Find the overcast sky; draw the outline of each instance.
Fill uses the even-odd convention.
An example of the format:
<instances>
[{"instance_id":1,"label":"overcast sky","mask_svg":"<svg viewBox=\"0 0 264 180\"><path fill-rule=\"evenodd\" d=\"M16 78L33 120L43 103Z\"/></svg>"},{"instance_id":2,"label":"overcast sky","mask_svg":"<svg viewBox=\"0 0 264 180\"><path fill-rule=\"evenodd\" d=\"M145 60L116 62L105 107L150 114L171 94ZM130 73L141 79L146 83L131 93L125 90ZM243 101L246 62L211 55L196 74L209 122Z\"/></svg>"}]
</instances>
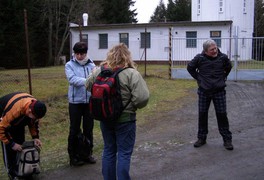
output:
<instances>
[{"instance_id":1,"label":"overcast sky","mask_svg":"<svg viewBox=\"0 0 264 180\"><path fill-rule=\"evenodd\" d=\"M134 9L138 9L137 10L136 12L139 14L137 15L138 23L148 23L150 19L151 15L153 15L154 12L156 7L159 5L160 0L136 0L135 4ZM168 0L163 0L164 4L167 5Z\"/></svg>"}]
</instances>

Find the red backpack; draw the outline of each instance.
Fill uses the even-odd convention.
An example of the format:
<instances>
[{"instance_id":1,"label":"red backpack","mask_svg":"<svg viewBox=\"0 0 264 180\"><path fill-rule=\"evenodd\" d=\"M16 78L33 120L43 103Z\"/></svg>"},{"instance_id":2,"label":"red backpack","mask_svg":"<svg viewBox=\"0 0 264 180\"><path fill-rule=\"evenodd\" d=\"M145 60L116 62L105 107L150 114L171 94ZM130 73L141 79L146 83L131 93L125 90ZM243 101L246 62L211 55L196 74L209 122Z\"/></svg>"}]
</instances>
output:
<instances>
[{"instance_id":1,"label":"red backpack","mask_svg":"<svg viewBox=\"0 0 264 180\"><path fill-rule=\"evenodd\" d=\"M118 79L118 74L126 68L118 68L113 70L104 66L101 67L101 72L100 72L92 86L91 91L91 96L89 102L89 104L90 112L93 118L97 120L107 122L116 121L120 116L122 112L123 111L130 101L126 104L126 106L123 106L120 88L119 77Z\"/></svg>"}]
</instances>

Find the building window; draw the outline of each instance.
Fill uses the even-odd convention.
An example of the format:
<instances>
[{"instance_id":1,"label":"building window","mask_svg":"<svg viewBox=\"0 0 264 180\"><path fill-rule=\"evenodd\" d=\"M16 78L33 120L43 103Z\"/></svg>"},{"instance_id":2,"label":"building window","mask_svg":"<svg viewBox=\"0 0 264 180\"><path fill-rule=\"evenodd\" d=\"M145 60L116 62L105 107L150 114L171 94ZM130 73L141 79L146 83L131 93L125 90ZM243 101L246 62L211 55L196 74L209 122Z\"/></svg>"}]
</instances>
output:
<instances>
[{"instance_id":1,"label":"building window","mask_svg":"<svg viewBox=\"0 0 264 180\"><path fill-rule=\"evenodd\" d=\"M151 35L150 32L144 33L146 32L142 32L141 35L141 48L146 48L144 47L149 48L151 47L151 43L150 45L151 41L150 42L151 37L150 39Z\"/></svg>"},{"instance_id":2,"label":"building window","mask_svg":"<svg viewBox=\"0 0 264 180\"><path fill-rule=\"evenodd\" d=\"M224 4L223 0L219 0L219 13L223 13L223 10Z\"/></svg>"},{"instance_id":3,"label":"building window","mask_svg":"<svg viewBox=\"0 0 264 180\"><path fill-rule=\"evenodd\" d=\"M79 41L86 43L88 46L88 34L82 34L81 36L81 40Z\"/></svg>"},{"instance_id":4,"label":"building window","mask_svg":"<svg viewBox=\"0 0 264 180\"><path fill-rule=\"evenodd\" d=\"M197 15L200 15L201 11L201 2L200 1L202 0L197 0Z\"/></svg>"},{"instance_id":5,"label":"building window","mask_svg":"<svg viewBox=\"0 0 264 180\"><path fill-rule=\"evenodd\" d=\"M120 43L123 43L127 45L128 48L129 46L129 34L127 33L120 33L119 35Z\"/></svg>"},{"instance_id":6,"label":"building window","mask_svg":"<svg viewBox=\"0 0 264 180\"><path fill-rule=\"evenodd\" d=\"M220 46L221 48L221 31L210 31L210 38L214 40L219 48Z\"/></svg>"},{"instance_id":7,"label":"building window","mask_svg":"<svg viewBox=\"0 0 264 180\"><path fill-rule=\"evenodd\" d=\"M99 49L108 49L108 34L99 34Z\"/></svg>"},{"instance_id":8,"label":"building window","mask_svg":"<svg viewBox=\"0 0 264 180\"><path fill-rule=\"evenodd\" d=\"M246 0L243 0L243 13L246 14L247 12L246 6L247 4Z\"/></svg>"},{"instance_id":9,"label":"building window","mask_svg":"<svg viewBox=\"0 0 264 180\"><path fill-rule=\"evenodd\" d=\"M190 32L186 32L186 47L189 48L196 48L197 46L197 32L195 31L188 31Z\"/></svg>"},{"instance_id":10,"label":"building window","mask_svg":"<svg viewBox=\"0 0 264 180\"><path fill-rule=\"evenodd\" d=\"M242 47L245 47L245 38L242 38Z\"/></svg>"}]
</instances>

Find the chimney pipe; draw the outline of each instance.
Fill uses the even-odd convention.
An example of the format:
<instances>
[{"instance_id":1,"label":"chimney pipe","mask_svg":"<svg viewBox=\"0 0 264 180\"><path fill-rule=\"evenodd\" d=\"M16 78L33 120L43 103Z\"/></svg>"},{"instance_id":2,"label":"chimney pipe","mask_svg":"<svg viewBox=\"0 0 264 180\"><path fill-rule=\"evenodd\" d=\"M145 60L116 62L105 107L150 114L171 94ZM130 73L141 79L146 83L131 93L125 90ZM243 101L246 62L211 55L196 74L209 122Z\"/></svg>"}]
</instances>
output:
<instances>
[{"instance_id":1,"label":"chimney pipe","mask_svg":"<svg viewBox=\"0 0 264 180\"><path fill-rule=\"evenodd\" d=\"M88 14L87 13L83 13L83 26L87 26L88 24Z\"/></svg>"}]
</instances>

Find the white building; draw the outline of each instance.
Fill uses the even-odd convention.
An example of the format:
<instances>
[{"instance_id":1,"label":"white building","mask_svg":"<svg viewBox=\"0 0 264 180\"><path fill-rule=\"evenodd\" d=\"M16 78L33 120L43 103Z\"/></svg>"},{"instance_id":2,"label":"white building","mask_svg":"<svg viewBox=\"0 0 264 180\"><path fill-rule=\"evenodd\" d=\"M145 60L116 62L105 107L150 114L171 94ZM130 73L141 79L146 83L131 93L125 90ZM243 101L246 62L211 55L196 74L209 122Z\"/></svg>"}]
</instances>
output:
<instances>
[{"instance_id":1,"label":"white building","mask_svg":"<svg viewBox=\"0 0 264 180\"><path fill-rule=\"evenodd\" d=\"M71 51L74 44L81 40L88 43L88 52L91 58L95 61L100 61L104 60L109 49L113 46L121 42L123 42L127 44L132 54L132 58L136 61L144 61L146 57L146 61L161 61L165 62L169 60L169 49L172 49L172 60L177 60L184 61L189 60L198 52L202 51L202 42L200 40L211 38L216 40L222 52L227 53L231 58L235 55L230 51L234 49L233 44L230 39L237 36L241 38L239 50L244 53L245 59L250 59L252 51L252 41L245 40L242 38L252 38L254 17L254 3L249 0L192 0L192 21L186 22L149 23L141 24L115 24L93 25L82 26L81 28L77 25L71 24L70 28L71 36ZM146 55L145 52L145 43L146 45ZM171 37L172 43L170 43L170 38Z\"/></svg>"},{"instance_id":2,"label":"white building","mask_svg":"<svg viewBox=\"0 0 264 180\"><path fill-rule=\"evenodd\" d=\"M254 0L192 0L192 20L193 22L198 21L218 21L229 20L233 21L233 30L232 34L235 35L237 34L240 37L252 37L253 32L254 28Z\"/></svg>"},{"instance_id":3,"label":"white building","mask_svg":"<svg viewBox=\"0 0 264 180\"><path fill-rule=\"evenodd\" d=\"M94 61L99 61L104 60L109 49L120 42L126 43L132 54L132 58L136 61L143 61L145 58L145 42L146 44L146 59L150 61L168 61L169 57L169 46L170 28L171 30L171 37L176 38L185 42L186 52L195 50L196 53L202 49L201 44L195 43L194 44L193 39L186 40L186 36L193 38L210 38L210 33L215 32L221 32L222 37L230 37L231 35L230 30L232 25L232 21L210 21L206 22L187 22L165 23L130 24L95 25L91 26L83 27L81 32L82 36L82 41L87 42L88 46L88 52ZM71 35L71 48L76 42L80 41L80 32L79 27L70 27ZM174 48L180 49L180 47L176 47ZM229 50L225 50L226 54ZM146 43L145 40L145 33L146 35Z\"/></svg>"}]
</instances>

